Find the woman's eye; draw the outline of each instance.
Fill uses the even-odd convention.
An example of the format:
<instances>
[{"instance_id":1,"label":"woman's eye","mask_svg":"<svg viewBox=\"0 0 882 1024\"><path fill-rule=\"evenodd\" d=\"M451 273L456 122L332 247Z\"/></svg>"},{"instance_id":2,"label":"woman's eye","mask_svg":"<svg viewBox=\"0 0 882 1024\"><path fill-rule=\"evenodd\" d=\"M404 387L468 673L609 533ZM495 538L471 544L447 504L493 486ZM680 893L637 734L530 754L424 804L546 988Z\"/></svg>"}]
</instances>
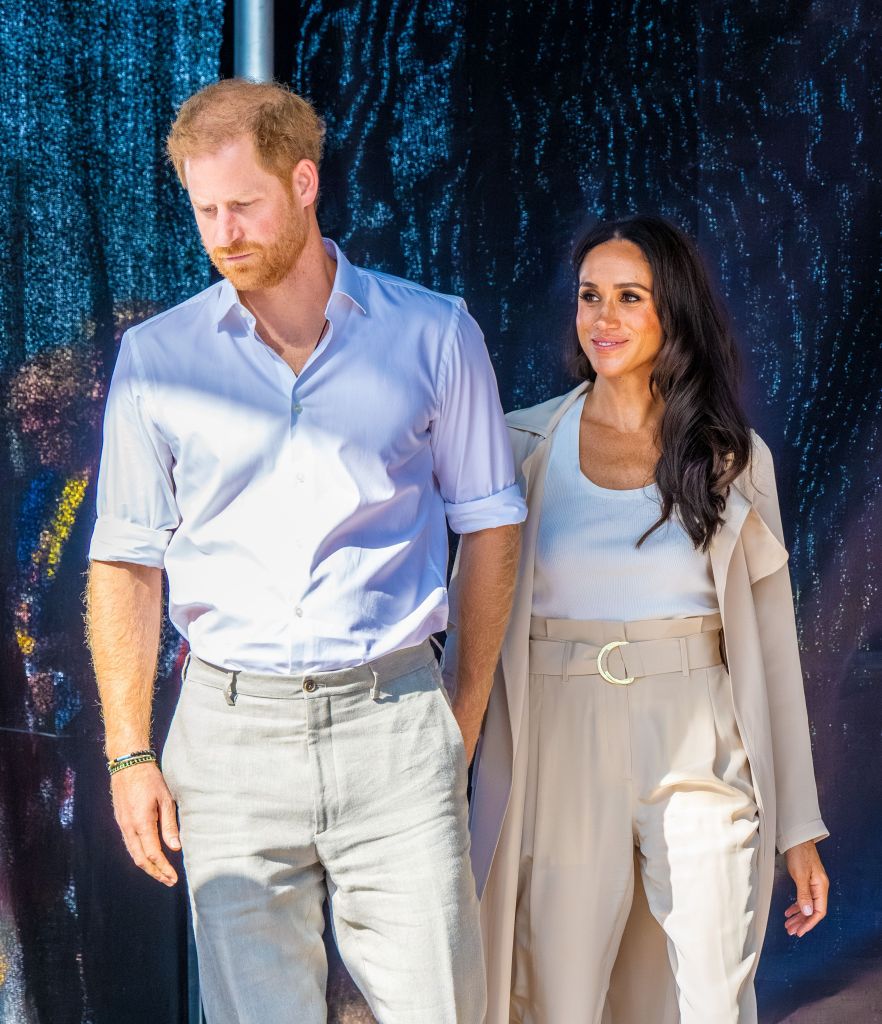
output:
<instances>
[{"instance_id":1,"label":"woman's eye","mask_svg":"<svg viewBox=\"0 0 882 1024\"><path fill-rule=\"evenodd\" d=\"M624 292L621 297L623 302L630 303L637 302L641 299L637 294L629 292Z\"/></svg>"},{"instance_id":2,"label":"woman's eye","mask_svg":"<svg viewBox=\"0 0 882 1024\"><path fill-rule=\"evenodd\" d=\"M592 292L579 292L579 298L584 301L589 302L593 302L597 300L596 294Z\"/></svg>"}]
</instances>

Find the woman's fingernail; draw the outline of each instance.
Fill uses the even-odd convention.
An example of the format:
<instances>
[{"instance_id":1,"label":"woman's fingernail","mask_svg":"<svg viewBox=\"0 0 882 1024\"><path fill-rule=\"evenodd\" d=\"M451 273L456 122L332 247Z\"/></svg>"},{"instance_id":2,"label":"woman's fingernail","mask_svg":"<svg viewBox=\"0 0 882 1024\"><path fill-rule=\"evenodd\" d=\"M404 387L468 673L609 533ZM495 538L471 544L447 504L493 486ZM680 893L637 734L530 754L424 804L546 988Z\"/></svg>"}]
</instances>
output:
<instances>
[{"instance_id":1,"label":"woman's fingernail","mask_svg":"<svg viewBox=\"0 0 882 1024\"><path fill-rule=\"evenodd\" d=\"M802 904L802 913L806 916L811 916L813 912L813 906L810 904Z\"/></svg>"}]
</instances>

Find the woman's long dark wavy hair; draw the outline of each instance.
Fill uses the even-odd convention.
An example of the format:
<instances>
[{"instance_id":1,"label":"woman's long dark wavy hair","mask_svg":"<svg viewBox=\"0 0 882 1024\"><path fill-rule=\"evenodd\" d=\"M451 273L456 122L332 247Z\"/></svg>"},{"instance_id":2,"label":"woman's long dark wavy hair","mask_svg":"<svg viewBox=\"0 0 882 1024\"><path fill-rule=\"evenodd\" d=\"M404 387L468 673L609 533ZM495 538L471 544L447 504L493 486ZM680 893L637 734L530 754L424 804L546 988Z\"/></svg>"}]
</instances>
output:
<instances>
[{"instance_id":1,"label":"woman's long dark wavy hair","mask_svg":"<svg viewBox=\"0 0 882 1024\"><path fill-rule=\"evenodd\" d=\"M750 430L739 398L740 358L723 309L716 297L706 270L691 239L662 217L639 215L594 225L579 239L572 255L577 281L582 263L589 250L613 239L628 240L640 248L652 271L654 301L664 339L650 378L650 388L665 402L659 432L660 455L654 477L661 497L660 517L638 541L638 546L676 513L696 548L706 552L721 523L730 484L750 464L751 448ZM578 341L574 326L573 368L579 379L593 381L597 377Z\"/></svg>"}]
</instances>

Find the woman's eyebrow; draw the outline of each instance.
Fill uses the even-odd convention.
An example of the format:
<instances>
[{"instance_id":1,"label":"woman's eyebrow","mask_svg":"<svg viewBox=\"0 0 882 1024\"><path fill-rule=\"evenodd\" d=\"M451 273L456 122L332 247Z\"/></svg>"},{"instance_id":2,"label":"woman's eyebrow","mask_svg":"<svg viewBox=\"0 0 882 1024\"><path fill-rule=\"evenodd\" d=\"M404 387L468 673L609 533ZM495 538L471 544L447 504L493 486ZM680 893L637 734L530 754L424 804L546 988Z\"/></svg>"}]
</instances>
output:
<instances>
[{"instance_id":1,"label":"woman's eyebrow","mask_svg":"<svg viewBox=\"0 0 882 1024\"><path fill-rule=\"evenodd\" d=\"M629 287L636 288L649 292L652 290L648 287L636 282L616 283L613 287L621 289ZM597 287L592 281L580 281L580 287Z\"/></svg>"}]
</instances>

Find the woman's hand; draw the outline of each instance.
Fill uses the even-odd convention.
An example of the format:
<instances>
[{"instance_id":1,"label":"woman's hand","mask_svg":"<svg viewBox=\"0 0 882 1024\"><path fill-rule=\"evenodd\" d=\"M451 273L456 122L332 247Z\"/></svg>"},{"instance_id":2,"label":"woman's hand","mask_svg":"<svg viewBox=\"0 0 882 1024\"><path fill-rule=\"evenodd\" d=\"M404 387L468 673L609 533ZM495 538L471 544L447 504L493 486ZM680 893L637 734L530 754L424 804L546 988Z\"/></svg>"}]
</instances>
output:
<instances>
[{"instance_id":1,"label":"woman's hand","mask_svg":"<svg viewBox=\"0 0 882 1024\"><path fill-rule=\"evenodd\" d=\"M814 841L810 840L792 847L785 852L787 868L796 885L797 892L796 901L785 911L785 928L790 936L801 937L811 930L822 919L826 916L829 887L829 880L825 872Z\"/></svg>"}]
</instances>

